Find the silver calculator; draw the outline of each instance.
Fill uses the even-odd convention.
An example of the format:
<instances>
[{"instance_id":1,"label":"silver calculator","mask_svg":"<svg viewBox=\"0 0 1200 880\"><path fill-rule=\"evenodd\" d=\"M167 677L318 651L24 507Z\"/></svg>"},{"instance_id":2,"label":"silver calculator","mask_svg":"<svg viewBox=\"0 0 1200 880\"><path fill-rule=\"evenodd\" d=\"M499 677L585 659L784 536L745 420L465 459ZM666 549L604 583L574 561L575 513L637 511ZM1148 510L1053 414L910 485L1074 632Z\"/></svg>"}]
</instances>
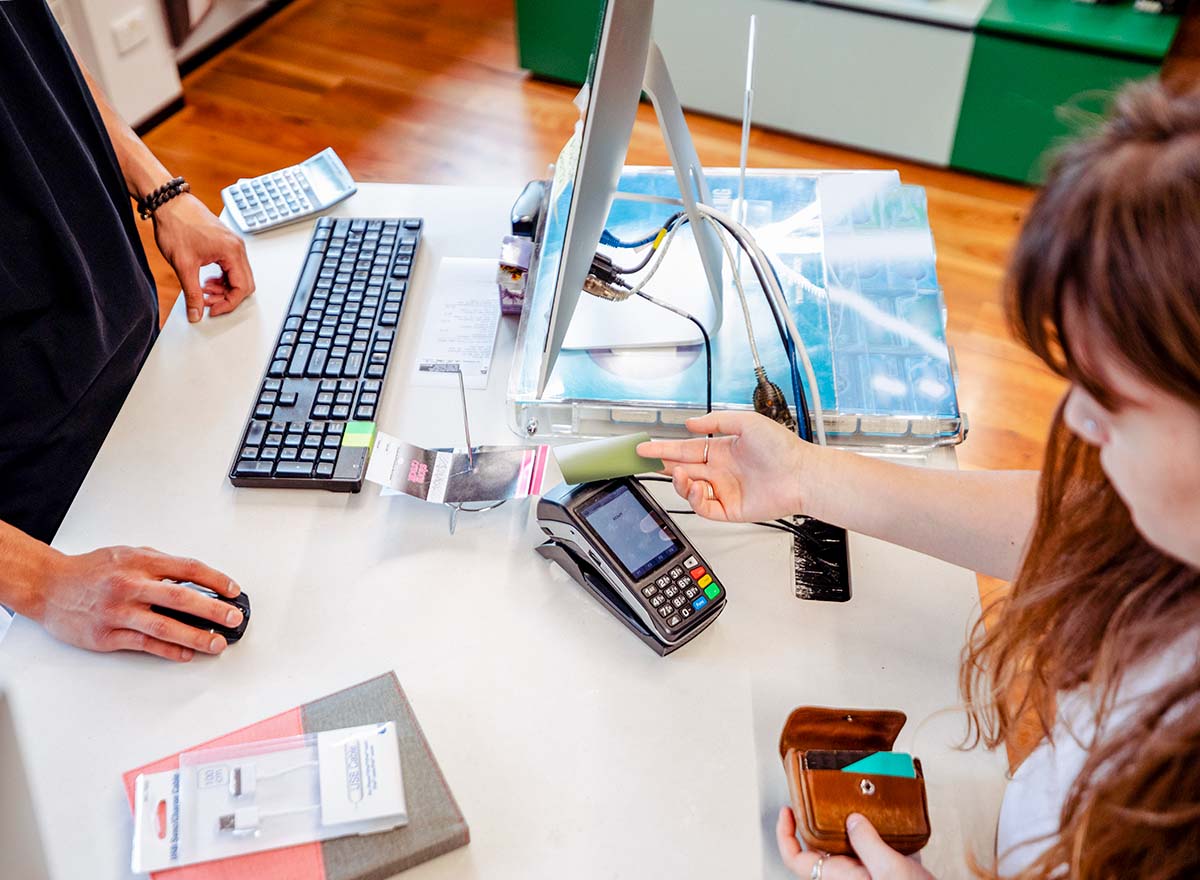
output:
<instances>
[{"instance_id":1,"label":"silver calculator","mask_svg":"<svg viewBox=\"0 0 1200 880\"><path fill-rule=\"evenodd\" d=\"M238 228L245 232L257 233L299 221L319 213L355 193L357 186L335 151L328 148L299 164L254 178L240 180L222 190L222 198L226 209Z\"/></svg>"}]
</instances>

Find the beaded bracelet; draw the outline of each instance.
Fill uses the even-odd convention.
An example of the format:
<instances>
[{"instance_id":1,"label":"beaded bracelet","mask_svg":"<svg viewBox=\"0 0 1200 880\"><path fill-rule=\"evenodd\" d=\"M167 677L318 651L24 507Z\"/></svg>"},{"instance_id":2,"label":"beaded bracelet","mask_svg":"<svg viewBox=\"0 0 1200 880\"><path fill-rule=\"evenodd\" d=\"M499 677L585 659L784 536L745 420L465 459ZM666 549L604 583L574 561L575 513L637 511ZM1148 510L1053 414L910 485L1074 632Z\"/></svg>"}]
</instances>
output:
<instances>
[{"instance_id":1,"label":"beaded bracelet","mask_svg":"<svg viewBox=\"0 0 1200 880\"><path fill-rule=\"evenodd\" d=\"M175 177L143 198L138 198L137 203L141 219L145 220L150 218L156 210L177 196L190 191L190 185L183 177Z\"/></svg>"}]
</instances>

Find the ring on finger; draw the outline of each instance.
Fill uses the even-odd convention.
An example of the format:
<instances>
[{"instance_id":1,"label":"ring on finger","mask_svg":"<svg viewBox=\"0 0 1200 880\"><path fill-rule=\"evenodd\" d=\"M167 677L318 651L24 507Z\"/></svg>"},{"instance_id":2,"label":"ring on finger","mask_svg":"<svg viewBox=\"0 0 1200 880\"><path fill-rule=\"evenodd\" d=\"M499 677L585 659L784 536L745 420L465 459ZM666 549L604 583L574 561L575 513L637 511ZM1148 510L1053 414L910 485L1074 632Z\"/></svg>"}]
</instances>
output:
<instances>
[{"instance_id":1,"label":"ring on finger","mask_svg":"<svg viewBox=\"0 0 1200 880\"><path fill-rule=\"evenodd\" d=\"M827 853L821 853L818 859L813 865L810 876L810 880L822 880L823 865L827 858L829 857Z\"/></svg>"},{"instance_id":2,"label":"ring on finger","mask_svg":"<svg viewBox=\"0 0 1200 880\"><path fill-rule=\"evenodd\" d=\"M706 438L703 449L703 462L706 466L709 462L709 438Z\"/></svg>"}]
</instances>

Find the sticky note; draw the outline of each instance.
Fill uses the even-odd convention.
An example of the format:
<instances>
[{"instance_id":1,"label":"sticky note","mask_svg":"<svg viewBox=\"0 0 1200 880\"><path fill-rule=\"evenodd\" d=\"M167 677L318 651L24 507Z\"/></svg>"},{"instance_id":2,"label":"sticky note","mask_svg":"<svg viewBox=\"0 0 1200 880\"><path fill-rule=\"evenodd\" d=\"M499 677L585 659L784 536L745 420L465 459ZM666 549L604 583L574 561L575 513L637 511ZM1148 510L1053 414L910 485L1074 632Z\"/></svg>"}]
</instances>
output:
<instances>
[{"instance_id":1,"label":"sticky note","mask_svg":"<svg viewBox=\"0 0 1200 880\"><path fill-rule=\"evenodd\" d=\"M636 453L636 446L651 439L646 432L573 444L555 448L554 453L565 481L570 484L584 483L662 470L664 466L662 460L645 458Z\"/></svg>"},{"instance_id":2,"label":"sticky note","mask_svg":"<svg viewBox=\"0 0 1200 880\"><path fill-rule=\"evenodd\" d=\"M840 768L841 772L912 778L916 777L912 756L906 753L880 751Z\"/></svg>"},{"instance_id":3,"label":"sticky note","mask_svg":"<svg viewBox=\"0 0 1200 880\"><path fill-rule=\"evenodd\" d=\"M375 422L351 421L346 423L341 446L348 447L358 447L371 448L374 442L375 430Z\"/></svg>"}]
</instances>

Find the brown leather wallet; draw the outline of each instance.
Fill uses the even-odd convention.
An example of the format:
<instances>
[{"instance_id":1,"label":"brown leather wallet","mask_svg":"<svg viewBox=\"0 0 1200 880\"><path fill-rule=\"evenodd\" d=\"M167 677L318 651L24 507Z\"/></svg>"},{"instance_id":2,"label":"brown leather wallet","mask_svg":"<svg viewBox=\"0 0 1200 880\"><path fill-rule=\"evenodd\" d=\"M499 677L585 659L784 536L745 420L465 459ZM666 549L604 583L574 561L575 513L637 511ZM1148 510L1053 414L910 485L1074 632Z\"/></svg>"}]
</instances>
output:
<instances>
[{"instance_id":1,"label":"brown leather wallet","mask_svg":"<svg viewBox=\"0 0 1200 880\"><path fill-rule=\"evenodd\" d=\"M779 748L787 777L798 832L807 848L833 854L853 855L844 824L851 813L860 813L870 820L886 843L903 854L912 854L925 846L931 836L923 772L919 760L913 758L916 778L849 773L836 769L819 769L809 764L810 753L840 751L890 751L907 718L902 712L814 707L799 707L791 712L781 734Z\"/></svg>"}]
</instances>

